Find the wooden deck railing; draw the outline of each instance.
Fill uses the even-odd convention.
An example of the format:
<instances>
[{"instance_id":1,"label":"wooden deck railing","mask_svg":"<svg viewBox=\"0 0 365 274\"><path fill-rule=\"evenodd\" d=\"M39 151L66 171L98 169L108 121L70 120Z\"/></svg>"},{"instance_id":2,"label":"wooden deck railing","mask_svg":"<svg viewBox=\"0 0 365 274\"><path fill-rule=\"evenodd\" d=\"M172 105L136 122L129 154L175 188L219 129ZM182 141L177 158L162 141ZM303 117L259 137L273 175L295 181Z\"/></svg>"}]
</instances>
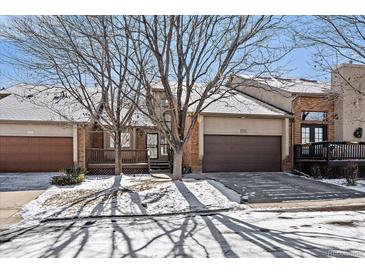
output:
<instances>
[{"instance_id":1,"label":"wooden deck railing","mask_svg":"<svg viewBox=\"0 0 365 274\"><path fill-rule=\"evenodd\" d=\"M86 155L87 163L92 164L104 164L109 163L111 164L115 162L115 151L116 150L112 149L87 148L89 149L86 149ZM121 155L122 163L147 163L149 162L147 150L133 150L127 149L121 151Z\"/></svg>"},{"instance_id":2,"label":"wooden deck railing","mask_svg":"<svg viewBox=\"0 0 365 274\"><path fill-rule=\"evenodd\" d=\"M294 161L307 160L324 160L328 161L335 160L365 160L365 142L319 142L315 143L297 145L294 145Z\"/></svg>"}]
</instances>

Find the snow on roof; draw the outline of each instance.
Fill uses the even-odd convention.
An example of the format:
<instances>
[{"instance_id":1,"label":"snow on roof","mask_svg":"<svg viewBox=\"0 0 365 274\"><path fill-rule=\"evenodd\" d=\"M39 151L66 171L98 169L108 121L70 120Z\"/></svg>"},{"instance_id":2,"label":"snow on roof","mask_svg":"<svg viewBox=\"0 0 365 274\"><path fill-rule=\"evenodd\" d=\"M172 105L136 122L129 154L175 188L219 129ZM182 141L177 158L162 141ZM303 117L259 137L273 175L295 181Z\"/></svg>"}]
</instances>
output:
<instances>
[{"instance_id":1,"label":"snow on roof","mask_svg":"<svg viewBox=\"0 0 365 274\"><path fill-rule=\"evenodd\" d=\"M218 89L215 93L210 95L205 101L202 113L226 114L249 115L276 115L281 116L289 114L274 107L252 98L239 92L223 86ZM198 101L201 97L203 92L206 85L201 83L195 84L190 98L190 102ZM189 107L189 111L195 112L196 102ZM182 96L182 100L184 100L184 93Z\"/></svg>"},{"instance_id":2,"label":"snow on roof","mask_svg":"<svg viewBox=\"0 0 365 274\"><path fill-rule=\"evenodd\" d=\"M249 115L272 115L283 116L288 114L273 107L265 104L259 101L253 99L239 92L233 92L223 98L208 105L203 111L203 113L226 114Z\"/></svg>"},{"instance_id":3,"label":"snow on roof","mask_svg":"<svg viewBox=\"0 0 365 274\"><path fill-rule=\"evenodd\" d=\"M37 88L30 88L25 85L16 85L1 92L4 94L10 94L0 100L0 120L15 121L27 121L50 122L86 122L90 121L90 113L79 103L75 99L67 97L63 91L59 88L46 89L41 87ZM144 115L137 111L132 116L130 123L133 126L152 126L152 122ZM94 95L96 103L100 96L95 91Z\"/></svg>"},{"instance_id":4,"label":"snow on roof","mask_svg":"<svg viewBox=\"0 0 365 274\"><path fill-rule=\"evenodd\" d=\"M19 84L6 89L4 92L11 94L0 100L0 120L21 121L53 122L89 122L90 116L76 100L66 97L64 93L61 89L54 88L50 89L45 89L44 87L34 88L25 85Z\"/></svg>"},{"instance_id":5,"label":"snow on roof","mask_svg":"<svg viewBox=\"0 0 365 274\"><path fill-rule=\"evenodd\" d=\"M269 77L255 77L244 75L239 75L239 77L246 79L255 81L261 84L265 84L273 88L277 88L293 94L324 94L330 92L330 84L317 81L318 80L312 80L300 78L291 78Z\"/></svg>"}]
</instances>

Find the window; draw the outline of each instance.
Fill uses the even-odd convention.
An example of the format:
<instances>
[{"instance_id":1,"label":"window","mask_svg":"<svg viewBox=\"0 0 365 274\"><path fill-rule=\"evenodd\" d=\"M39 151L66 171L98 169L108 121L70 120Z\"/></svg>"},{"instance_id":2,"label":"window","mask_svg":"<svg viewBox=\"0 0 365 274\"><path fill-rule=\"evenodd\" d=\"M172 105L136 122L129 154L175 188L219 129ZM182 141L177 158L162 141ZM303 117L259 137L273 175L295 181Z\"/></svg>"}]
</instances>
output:
<instances>
[{"instance_id":1,"label":"window","mask_svg":"<svg viewBox=\"0 0 365 274\"><path fill-rule=\"evenodd\" d=\"M158 134L156 133L147 133L147 147L150 159L157 159L158 157Z\"/></svg>"},{"instance_id":2,"label":"window","mask_svg":"<svg viewBox=\"0 0 365 274\"><path fill-rule=\"evenodd\" d=\"M166 113L164 115L164 121L166 125L166 126L171 132L171 125L172 127L171 119L171 115Z\"/></svg>"},{"instance_id":3,"label":"window","mask_svg":"<svg viewBox=\"0 0 365 274\"><path fill-rule=\"evenodd\" d=\"M327 126L325 125L314 125L306 124L301 126L301 140L302 144L309 143L318 142L322 142L327 140Z\"/></svg>"},{"instance_id":4,"label":"window","mask_svg":"<svg viewBox=\"0 0 365 274\"><path fill-rule=\"evenodd\" d=\"M310 142L310 128L308 127L302 127L301 129L302 133L301 131L302 139L302 144L305 144Z\"/></svg>"},{"instance_id":5,"label":"window","mask_svg":"<svg viewBox=\"0 0 365 274\"><path fill-rule=\"evenodd\" d=\"M163 108L168 107L168 100L164 98L163 98L161 99L160 100L160 106Z\"/></svg>"},{"instance_id":6,"label":"window","mask_svg":"<svg viewBox=\"0 0 365 274\"><path fill-rule=\"evenodd\" d=\"M325 112L302 112L302 120L305 121L326 121L327 119L327 113Z\"/></svg>"},{"instance_id":7,"label":"window","mask_svg":"<svg viewBox=\"0 0 365 274\"><path fill-rule=\"evenodd\" d=\"M128 133L121 133L121 146L122 148L126 148L131 147L130 135L132 134ZM109 146L110 148L114 148L115 147L115 143L113 138L111 135L109 141Z\"/></svg>"},{"instance_id":8,"label":"window","mask_svg":"<svg viewBox=\"0 0 365 274\"><path fill-rule=\"evenodd\" d=\"M162 156L166 156L168 155L169 145L167 139L162 135L160 135L160 153Z\"/></svg>"},{"instance_id":9,"label":"window","mask_svg":"<svg viewBox=\"0 0 365 274\"><path fill-rule=\"evenodd\" d=\"M315 142L322 142L323 140L323 128L315 128L314 134L315 136L314 135L315 139Z\"/></svg>"}]
</instances>

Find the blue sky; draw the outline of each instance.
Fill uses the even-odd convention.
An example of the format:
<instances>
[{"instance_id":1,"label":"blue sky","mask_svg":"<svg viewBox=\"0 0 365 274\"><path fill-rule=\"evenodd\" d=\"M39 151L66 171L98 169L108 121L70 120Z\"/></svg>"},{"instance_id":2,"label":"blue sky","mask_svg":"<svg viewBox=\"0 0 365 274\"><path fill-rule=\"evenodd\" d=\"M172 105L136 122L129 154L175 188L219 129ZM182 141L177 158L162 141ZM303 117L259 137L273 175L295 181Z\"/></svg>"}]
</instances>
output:
<instances>
[{"instance_id":1,"label":"blue sky","mask_svg":"<svg viewBox=\"0 0 365 274\"><path fill-rule=\"evenodd\" d=\"M300 48L293 51L281 61L281 64L288 64L287 68L289 71L283 76L287 77L300 78L314 79L322 81L329 81L329 75L321 73L315 69L314 64L312 59L313 55L313 50L306 48ZM0 87L6 87L12 84L13 81L9 79L8 74L14 74L14 70L12 66L4 63L0 60ZM0 16L0 23L7 20L5 16ZM4 42L0 41L0 52L4 47Z\"/></svg>"}]
</instances>

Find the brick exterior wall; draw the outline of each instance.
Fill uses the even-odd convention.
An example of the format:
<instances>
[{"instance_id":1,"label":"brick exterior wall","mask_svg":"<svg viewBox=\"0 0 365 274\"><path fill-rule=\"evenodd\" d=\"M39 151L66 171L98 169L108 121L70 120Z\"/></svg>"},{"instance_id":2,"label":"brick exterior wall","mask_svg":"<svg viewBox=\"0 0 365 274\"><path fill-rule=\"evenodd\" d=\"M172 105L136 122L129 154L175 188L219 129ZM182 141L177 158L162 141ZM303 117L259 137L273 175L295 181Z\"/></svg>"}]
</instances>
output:
<instances>
[{"instance_id":1,"label":"brick exterior wall","mask_svg":"<svg viewBox=\"0 0 365 274\"><path fill-rule=\"evenodd\" d=\"M78 163L77 163L79 167L85 168L86 166L85 144L86 142L86 131L85 126L79 126L77 130L77 134L78 156Z\"/></svg>"},{"instance_id":2,"label":"brick exterior wall","mask_svg":"<svg viewBox=\"0 0 365 274\"><path fill-rule=\"evenodd\" d=\"M146 130L142 128L137 128L136 131L136 149L138 150L142 150L146 149Z\"/></svg>"},{"instance_id":3,"label":"brick exterior wall","mask_svg":"<svg viewBox=\"0 0 365 274\"><path fill-rule=\"evenodd\" d=\"M294 115L294 119L292 129L292 140L294 140L294 144L300 144L301 142L301 124L312 124L327 125L327 135L328 141L334 140L334 100L329 97L312 97L300 96L293 100L292 107ZM320 111L327 112L327 121L301 121L301 115L302 111ZM292 151L293 144L290 145Z\"/></svg>"},{"instance_id":4,"label":"brick exterior wall","mask_svg":"<svg viewBox=\"0 0 365 274\"><path fill-rule=\"evenodd\" d=\"M292 157L293 148L292 150L293 144L293 133L292 135L293 129L293 122L290 118L289 123L289 156L288 156L283 159L282 160L282 171L289 171L293 169L293 155Z\"/></svg>"},{"instance_id":5,"label":"brick exterior wall","mask_svg":"<svg viewBox=\"0 0 365 274\"><path fill-rule=\"evenodd\" d=\"M197 172L202 171L202 162L199 158L199 122L196 122L191 135L187 142L186 143L184 148L183 165L189 167L190 167L193 172ZM188 118L187 125L191 122Z\"/></svg>"}]
</instances>

